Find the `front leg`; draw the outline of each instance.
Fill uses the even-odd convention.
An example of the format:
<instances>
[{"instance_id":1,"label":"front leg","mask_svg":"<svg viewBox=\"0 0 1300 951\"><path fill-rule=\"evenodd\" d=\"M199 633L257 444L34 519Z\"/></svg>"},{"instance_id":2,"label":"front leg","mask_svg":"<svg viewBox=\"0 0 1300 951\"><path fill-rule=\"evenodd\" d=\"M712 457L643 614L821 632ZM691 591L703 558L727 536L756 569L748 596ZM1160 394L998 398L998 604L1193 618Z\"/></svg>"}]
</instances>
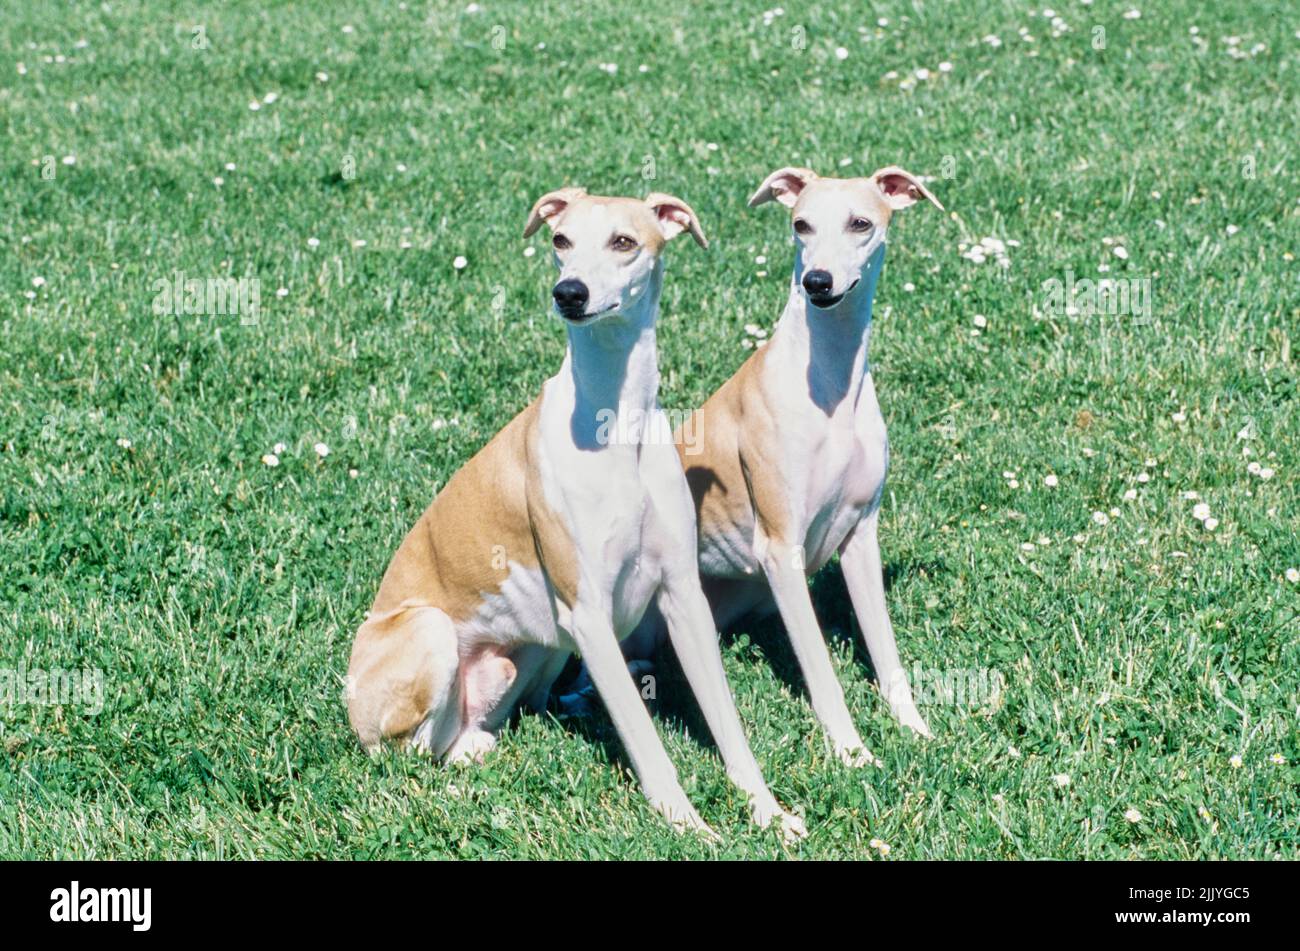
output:
<instances>
[{"instance_id":1,"label":"front leg","mask_svg":"<svg viewBox=\"0 0 1300 951\"><path fill-rule=\"evenodd\" d=\"M856 766L875 765L879 762L866 747L858 733L848 709L812 605L805 571L802 547L764 537L760 528L756 535L756 550L806 682L814 712L830 737L836 753L846 764Z\"/></svg>"},{"instance_id":2,"label":"front leg","mask_svg":"<svg viewBox=\"0 0 1300 951\"><path fill-rule=\"evenodd\" d=\"M721 754L729 776L738 787L748 794L751 812L755 821L765 829L778 816L787 842L805 837L807 833L803 821L781 807L766 785L745 735L726 677L711 611L692 564L690 571L682 570L677 577L667 577L658 595L658 606L664 617L675 652Z\"/></svg>"},{"instance_id":3,"label":"front leg","mask_svg":"<svg viewBox=\"0 0 1300 951\"><path fill-rule=\"evenodd\" d=\"M630 676L609 618L609 611L580 603L573 609L571 634L586 664L587 669L627 752L644 793L651 803L676 826L696 829L711 837L717 838L691 805L679 782L676 771Z\"/></svg>"},{"instance_id":4,"label":"front leg","mask_svg":"<svg viewBox=\"0 0 1300 951\"><path fill-rule=\"evenodd\" d=\"M885 600L882 566L877 537L879 509L864 517L853 529L840 547L841 564L849 592L880 687L893 713L900 722L926 737L932 737L930 729L916 708L907 676L901 664Z\"/></svg>"}]
</instances>

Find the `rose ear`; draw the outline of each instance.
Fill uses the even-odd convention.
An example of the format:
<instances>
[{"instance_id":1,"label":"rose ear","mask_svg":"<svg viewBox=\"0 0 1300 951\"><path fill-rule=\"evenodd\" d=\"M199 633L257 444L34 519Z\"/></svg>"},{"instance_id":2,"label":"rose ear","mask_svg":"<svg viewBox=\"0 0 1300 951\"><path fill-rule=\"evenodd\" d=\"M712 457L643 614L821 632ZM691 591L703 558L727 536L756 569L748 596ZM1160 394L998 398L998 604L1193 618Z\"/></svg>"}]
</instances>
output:
<instances>
[{"instance_id":1,"label":"rose ear","mask_svg":"<svg viewBox=\"0 0 1300 951\"><path fill-rule=\"evenodd\" d=\"M755 207L774 199L787 207L792 207L807 184L819 176L810 169L798 167L786 167L770 174L754 194L748 200L749 207Z\"/></svg>"},{"instance_id":2,"label":"rose ear","mask_svg":"<svg viewBox=\"0 0 1300 951\"><path fill-rule=\"evenodd\" d=\"M900 210L910 206L924 197L942 211L944 207L916 176L896 166L889 166L879 170L872 175L872 180L877 186L892 209Z\"/></svg>"},{"instance_id":3,"label":"rose ear","mask_svg":"<svg viewBox=\"0 0 1300 951\"><path fill-rule=\"evenodd\" d=\"M523 237L528 238L537 231L543 221L549 224L551 220L562 212L576 198L586 194L585 189L580 187L566 187L549 193L539 198L532 208L523 233Z\"/></svg>"},{"instance_id":4,"label":"rose ear","mask_svg":"<svg viewBox=\"0 0 1300 951\"><path fill-rule=\"evenodd\" d=\"M695 212L683 201L673 196L660 193L652 193L643 200L655 215L666 239L670 239L684 232L688 231L698 244L705 249L709 244L700 226Z\"/></svg>"}]
</instances>

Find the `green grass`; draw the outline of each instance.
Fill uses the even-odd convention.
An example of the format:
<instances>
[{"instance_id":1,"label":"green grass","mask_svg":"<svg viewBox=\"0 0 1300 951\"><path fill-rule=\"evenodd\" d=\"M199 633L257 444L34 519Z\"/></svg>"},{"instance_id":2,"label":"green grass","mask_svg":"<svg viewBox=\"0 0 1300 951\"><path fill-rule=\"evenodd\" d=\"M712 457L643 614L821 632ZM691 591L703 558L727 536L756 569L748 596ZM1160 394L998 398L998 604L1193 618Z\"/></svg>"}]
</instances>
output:
<instances>
[{"instance_id":1,"label":"green grass","mask_svg":"<svg viewBox=\"0 0 1300 951\"><path fill-rule=\"evenodd\" d=\"M8 857L874 857L885 841L893 858L1295 858L1300 852L1300 588L1283 574L1300 563L1299 249L1300 20L1287 2L1061 1L1062 37L1020 3L792 2L768 25L758 4L487 3L478 14L452 3L309 3L8 5L0 38L0 667L101 667L106 679L103 711L30 704L0 708L0 855ZM722 844L673 834L641 799L609 725L524 716L480 770L444 770L417 756L365 757L348 730L340 693L351 640L398 540L441 483L538 391L563 356L563 330L547 315L548 255L525 256L519 230L534 198L566 183L609 194L676 192L696 208L713 247L671 246L660 331L664 405L696 406L742 362L746 322L771 327L783 303L791 253L780 209L746 210L743 199L776 166L805 163L827 174L863 174L893 162L926 175L951 214L914 207L895 230L878 297L872 359L894 453L881 530L894 626L909 670L997 670L1006 686L995 704L923 706L937 738L923 743L895 726L875 689L835 570L816 580L817 606L860 729L884 767L854 772L835 761L816 729L779 624L761 624L725 640L726 667L755 751L778 798L805 813L811 836L792 850L751 825L669 663L660 691L659 726L686 788ZM1152 281L1151 317L1044 318L1044 280L1100 273ZM155 315L155 283L178 270L193 278L247 275L261 280L261 318ZM1006 268L964 260L958 245L987 236L1018 240ZM1221 524L1206 532L1184 492L1196 491ZM910 89L884 75L936 72ZM279 441L287 444L276 469L259 461Z\"/></svg>"}]
</instances>

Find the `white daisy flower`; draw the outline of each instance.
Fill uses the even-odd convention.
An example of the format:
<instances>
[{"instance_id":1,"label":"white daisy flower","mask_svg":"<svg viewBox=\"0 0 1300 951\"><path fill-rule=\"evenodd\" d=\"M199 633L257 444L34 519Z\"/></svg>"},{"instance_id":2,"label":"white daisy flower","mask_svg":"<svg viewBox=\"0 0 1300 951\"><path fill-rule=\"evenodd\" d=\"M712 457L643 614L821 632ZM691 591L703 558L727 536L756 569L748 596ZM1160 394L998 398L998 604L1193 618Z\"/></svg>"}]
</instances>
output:
<instances>
[{"instance_id":1,"label":"white daisy flower","mask_svg":"<svg viewBox=\"0 0 1300 951\"><path fill-rule=\"evenodd\" d=\"M1136 824L1142 820L1142 814L1135 808L1130 808L1124 812L1124 817L1129 823Z\"/></svg>"},{"instance_id":2,"label":"white daisy flower","mask_svg":"<svg viewBox=\"0 0 1300 951\"><path fill-rule=\"evenodd\" d=\"M1044 483L1047 487L1052 488L1056 487L1059 483L1058 477L1054 474L1048 474L1044 479Z\"/></svg>"},{"instance_id":3,"label":"white daisy flower","mask_svg":"<svg viewBox=\"0 0 1300 951\"><path fill-rule=\"evenodd\" d=\"M268 467L274 468L280 464L280 461L278 457L275 453L266 453L261 458L262 463Z\"/></svg>"},{"instance_id":4,"label":"white daisy flower","mask_svg":"<svg viewBox=\"0 0 1300 951\"><path fill-rule=\"evenodd\" d=\"M316 442L313 448L317 455L322 459L326 457L330 454L330 448L324 442Z\"/></svg>"},{"instance_id":5,"label":"white daisy flower","mask_svg":"<svg viewBox=\"0 0 1300 951\"><path fill-rule=\"evenodd\" d=\"M463 270L468 264L467 258L462 255L457 255L453 261L453 267L457 270Z\"/></svg>"}]
</instances>

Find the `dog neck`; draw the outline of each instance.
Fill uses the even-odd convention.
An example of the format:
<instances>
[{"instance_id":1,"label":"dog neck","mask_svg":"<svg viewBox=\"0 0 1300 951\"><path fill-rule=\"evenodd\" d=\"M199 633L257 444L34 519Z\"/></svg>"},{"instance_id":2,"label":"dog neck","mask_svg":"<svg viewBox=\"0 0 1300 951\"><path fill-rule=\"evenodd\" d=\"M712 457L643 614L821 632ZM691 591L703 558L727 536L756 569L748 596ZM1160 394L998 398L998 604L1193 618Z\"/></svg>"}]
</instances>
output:
<instances>
[{"instance_id":1,"label":"dog neck","mask_svg":"<svg viewBox=\"0 0 1300 951\"><path fill-rule=\"evenodd\" d=\"M658 405L659 376L655 327L662 282L662 263L657 263L645 288L635 302L617 313L595 320L590 325L568 324L568 347L559 377L574 394L570 428L577 445L590 449L600 448L609 442L607 434L614 423L631 421L638 426Z\"/></svg>"},{"instance_id":2,"label":"dog neck","mask_svg":"<svg viewBox=\"0 0 1300 951\"><path fill-rule=\"evenodd\" d=\"M856 406L864 381L870 374L868 351L874 294L883 263L885 247L882 243L863 270L859 283L834 307L824 310L811 306L801 286L804 268L801 251L796 257L789 298L769 346L778 349L781 359L804 367L809 397L828 417L847 399L850 407Z\"/></svg>"}]
</instances>

